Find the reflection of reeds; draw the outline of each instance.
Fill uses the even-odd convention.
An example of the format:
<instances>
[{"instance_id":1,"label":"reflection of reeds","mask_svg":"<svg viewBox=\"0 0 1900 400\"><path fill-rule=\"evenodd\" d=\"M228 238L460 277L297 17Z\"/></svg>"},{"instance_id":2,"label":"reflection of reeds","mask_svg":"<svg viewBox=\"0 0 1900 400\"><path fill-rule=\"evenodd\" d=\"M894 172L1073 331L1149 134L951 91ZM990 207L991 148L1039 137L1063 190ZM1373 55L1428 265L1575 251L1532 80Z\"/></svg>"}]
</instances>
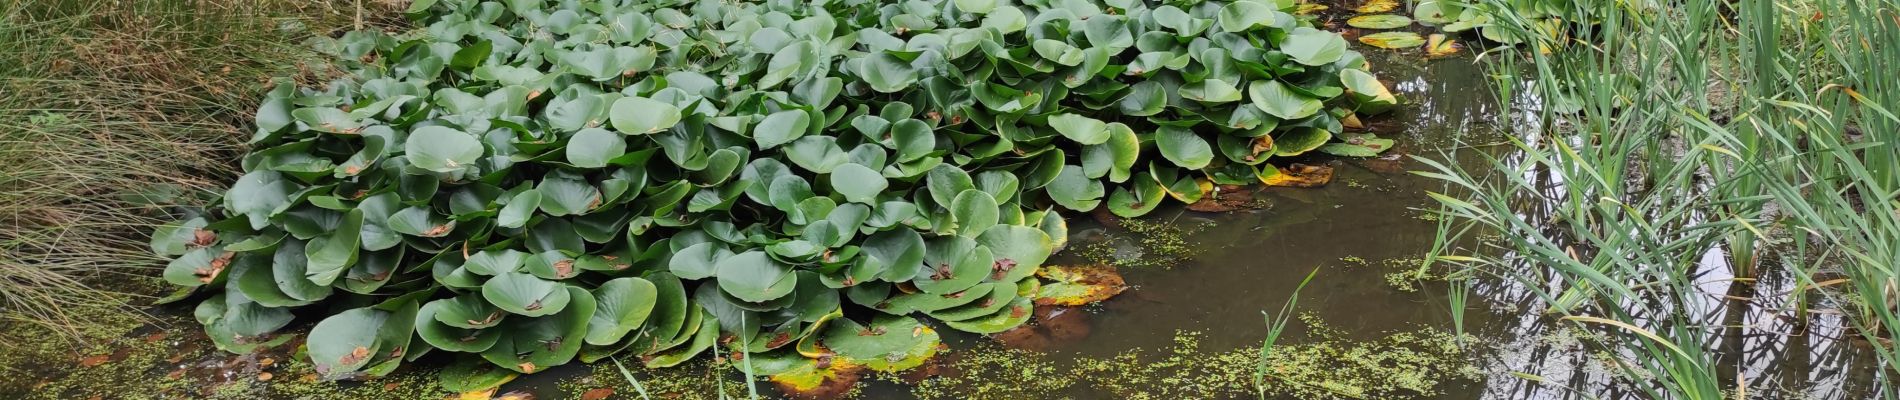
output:
<instances>
[{"instance_id":1,"label":"reflection of reeds","mask_svg":"<svg viewBox=\"0 0 1900 400\"><path fill-rule=\"evenodd\" d=\"M1445 216L1436 260L1464 266L1469 273L1499 277L1508 291L1522 294L1568 323L1599 335L1598 348L1630 358L1613 362L1623 377L1613 385L1572 387L1593 394L1626 389L1646 398L1715 399L1773 384L1756 375L1777 370L1768 358L1794 358L1850 370L1838 340L1812 336L1843 333L1822 322L1834 319L1809 310L1811 297L1824 299L1814 307L1839 307L1861 338L1872 343L1886 375L1900 356L1889 340L1900 330L1895 297L1885 295L1900 275L1900 147L1900 118L1888 110L1900 109L1899 3L1892 0L1577 2L1545 17L1513 7L1519 1L1483 0L1493 27L1534 39L1530 45L1497 48L1488 56L1500 78L1529 73L1528 87L1500 84L1500 101L1519 106L1512 149L1473 171L1455 163L1432 163L1420 174L1444 180L1450 190L1435 196ZM1573 24L1554 34L1537 27L1553 16Z\"/></svg>"}]
</instances>

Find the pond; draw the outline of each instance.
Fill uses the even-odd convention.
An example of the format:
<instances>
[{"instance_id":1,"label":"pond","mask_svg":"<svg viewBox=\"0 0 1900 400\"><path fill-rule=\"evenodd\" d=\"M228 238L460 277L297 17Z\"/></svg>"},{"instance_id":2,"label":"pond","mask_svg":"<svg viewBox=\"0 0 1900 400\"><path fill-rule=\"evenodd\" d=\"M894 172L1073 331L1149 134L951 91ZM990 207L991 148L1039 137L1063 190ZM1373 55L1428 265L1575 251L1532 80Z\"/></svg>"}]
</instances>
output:
<instances>
[{"instance_id":1,"label":"pond","mask_svg":"<svg viewBox=\"0 0 1900 400\"><path fill-rule=\"evenodd\" d=\"M1134 222L1073 216L1068 246L1052 264L1116 263L1129 288L1105 303L1074 309L1039 309L1038 326L1003 341L941 329L949 349L919 375L866 377L858 389L862 398L1252 398L1252 360L1268 330L1263 317L1297 296L1296 319L1274 350L1291 363L1276 373L1276 398L1330 397L1484 399L1563 398L1579 391L1613 399L1638 396L1610 382L1617 372L1583 337L1600 333L1553 322L1537 308L1538 300L1518 282L1478 278L1462 325L1469 336L1457 337L1443 269L1418 269L1438 233L1425 192L1442 188L1436 181L1404 172L1421 167L1415 161L1393 158L1325 161L1335 170L1332 184L1320 188L1260 190L1241 210L1219 214L1167 208ZM1877 361L1845 329L1838 315L1821 312L1803 333L1783 317L1791 280L1768 273L1749 297L1720 278L1725 268L1705 267L1706 329L1722 334L1718 369L1768 397L1855 399L1872 397ZM1397 152L1434 158L1462 146L1461 162L1476 163L1480 152L1509 157L1500 146L1499 110L1485 67L1467 58L1421 61L1414 55L1374 51L1368 56L1407 106L1368 122L1368 129L1403 143ZM134 364L121 374L144 377L123 382L80 381L100 375L69 372L95 365L36 367L45 380L29 389L37 396L53 397L102 392L128 398L180 392L231 398L329 398L337 395L279 389L268 377L272 355L238 357L206 350L197 325L178 317L189 313L189 305L160 307L170 324L133 331L144 346L190 348L189 357L115 356L103 362ZM565 366L514 380L499 389L544 398L589 398L614 388L614 398L637 398L611 363ZM666 388L740 387L743 375L696 363L658 374L634 373L658 396L714 397L706 392L667 393ZM344 387L373 389L358 395L411 398L428 389L389 393L375 382ZM232 390L185 387L239 385ZM425 379L403 385L430 385ZM1315 276L1301 289L1302 277Z\"/></svg>"}]
</instances>

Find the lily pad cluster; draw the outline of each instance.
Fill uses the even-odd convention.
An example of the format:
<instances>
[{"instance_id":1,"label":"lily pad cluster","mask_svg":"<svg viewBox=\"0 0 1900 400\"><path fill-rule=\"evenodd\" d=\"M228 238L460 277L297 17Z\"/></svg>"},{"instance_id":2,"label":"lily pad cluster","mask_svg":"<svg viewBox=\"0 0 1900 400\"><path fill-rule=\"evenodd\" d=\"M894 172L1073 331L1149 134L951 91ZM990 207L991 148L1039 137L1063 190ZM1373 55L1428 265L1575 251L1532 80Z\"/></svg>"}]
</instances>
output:
<instances>
[{"instance_id":1,"label":"lily pad cluster","mask_svg":"<svg viewBox=\"0 0 1900 400\"><path fill-rule=\"evenodd\" d=\"M326 378L382 374L430 352L456 353L520 373L623 354L660 368L712 352L762 374L815 373L842 364L889 372L916 366L938 350L937 326L974 333L996 333L1024 323L1044 290L1036 272L1068 235L1058 209L1142 216L1169 198L1193 203L1213 184L1243 184L1280 179L1273 162L1316 150L1370 151L1334 138L1342 119L1386 109L1397 102L1343 39L1289 13L1293 1L1025 1L1018 5L994 0L691 2L657 1L419 0L410 11L422 28L399 34L358 30L320 43L350 75L317 87L280 86L262 104L242 175L210 214L157 230L153 250L174 257L163 276L201 299L197 316L221 348L239 352L270 343L299 314L322 317L309 335L306 353ZM493 382L464 372L457 382Z\"/></svg>"}]
</instances>

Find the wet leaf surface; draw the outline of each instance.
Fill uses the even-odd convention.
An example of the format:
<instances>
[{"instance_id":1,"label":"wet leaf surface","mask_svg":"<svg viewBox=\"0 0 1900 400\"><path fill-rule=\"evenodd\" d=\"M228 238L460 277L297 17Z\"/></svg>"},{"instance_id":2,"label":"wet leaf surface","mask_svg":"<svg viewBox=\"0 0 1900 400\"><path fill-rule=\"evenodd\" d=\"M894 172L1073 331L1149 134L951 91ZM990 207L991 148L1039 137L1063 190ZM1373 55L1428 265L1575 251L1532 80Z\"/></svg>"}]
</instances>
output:
<instances>
[{"instance_id":1,"label":"wet leaf surface","mask_svg":"<svg viewBox=\"0 0 1900 400\"><path fill-rule=\"evenodd\" d=\"M1056 265L1046 266L1036 274L1044 280L1035 303L1039 305L1078 306L1096 303L1113 297L1127 288L1123 279L1113 266L1105 264L1093 264L1089 265Z\"/></svg>"},{"instance_id":2,"label":"wet leaf surface","mask_svg":"<svg viewBox=\"0 0 1900 400\"><path fill-rule=\"evenodd\" d=\"M1262 182L1270 186L1310 188L1324 186L1332 181L1333 173L1333 168L1329 166L1321 166L1296 163L1283 168L1277 168L1277 173L1262 177Z\"/></svg>"}]
</instances>

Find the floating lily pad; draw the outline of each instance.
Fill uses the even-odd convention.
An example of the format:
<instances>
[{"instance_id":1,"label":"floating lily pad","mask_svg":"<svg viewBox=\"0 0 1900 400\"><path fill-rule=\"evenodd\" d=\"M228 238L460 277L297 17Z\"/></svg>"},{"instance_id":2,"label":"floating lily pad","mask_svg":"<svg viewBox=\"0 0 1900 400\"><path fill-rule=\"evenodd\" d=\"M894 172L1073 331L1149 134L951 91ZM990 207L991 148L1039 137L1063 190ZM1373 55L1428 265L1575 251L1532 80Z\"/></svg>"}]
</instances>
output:
<instances>
[{"instance_id":1,"label":"floating lily pad","mask_svg":"<svg viewBox=\"0 0 1900 400\"><path fill-rule=\"evenodd\" d=\"M1260 178L1263 183L1269 186L1296 187L1319 187L1328 184L1332 178L1333 168L1326 166L1316 166L1296 163L1284 168L1279 168L1271 166L1263 166Z\"/></svg>"},{"instance_id":2,"label":"floating lily pad","mask_svg":"<svg viewBox=\"0 0 1900 400\"><path fill-rule=\"evenodd\" d=\"M875 370L887 372L893 372L915 367L936 354L940 339L936 331L912 318L899 316L879 316L871 324L863 325L848 319L836 319L827 327L823 337L823 344L841 356Z\"/></svg>"},{"instance_id":3,"label":"floating lily pad","mask_svg":"<svg viewBox=\"0 0 1900 400\"><path fill-rule=\"evenodd\" d=\"M1423 46L1427 41L1416 33L1410 32L1383 32L1369 35L1361 36L1358 40L1362 43L1376 47L1388 49L1403 49Z\"/></svg>"},{"instance_id":4,"label":"floating lily pad","mask_svg":"<svg viewBox=\"0 0 1900 400\"><path fill-rule=\"evenodd\" d=\"M1046 266L1036 275L1046 281L1042 286L1035 301L1036 305L1078 306L1095 303L1112 298L1126 289L1125 282L1113 266L1101 264L1067 266L1063 265Z\"/></svg>"},{"instance_id":5,"label":"floating lily pad","mask_svg":"<svg viewBox=\"0 0 1900 400\"><path fill-rule=\"evenodd\" d=\"M514 379L520 375L516 372L484 361L472 356L464 356L444 367L439 374L439 382L444 389L455 392L476 392L486 390L491 390Z\"/></svg>"},{"instance_id":6,"label":"floating lily pad","mask_svg":"<svg viewBox=\"0 0 1900 400\"><path fill-rule=\"evenodd\" d=\"M934 318L945 321L962 321L993 314L1012 303L1018 296L1018 288L1017 284L1001 283L987 283L979 286L990 285L997 285L984 295L962 305L934 311L926 311L927 314ZM1025 279L1025 281L1035 281L1035 279Z\"/></svg>"},{"instance_id":7,"label":"floating lily pad","mask_svg":"<svg viewBox=\"0 0 1900 400\"><path fill-rule=\"evenodd\" d=\"M1399 15L1387 14L1378 14L1376 15L1362 15L1348 19L1347 25L1358 28L1365 29L1393 29L1402 28L1411 25L1413 21L1411 18Z\"/></svg>"},{"instance_id":8,"label":"floating lily pad","mask_svg":"<svg viewBox=\"0 0 1900 400\"><path fill-rule=\"evenodd\" d=\"M1326 144L1319 149L1322 152L1334 155L1350 157L1373 157L1392 148L1395 142L1391 139L1383 139L1371 133L1350 133L1339 135L1344 142Z\"/></svg>"},{"instance_id":9,"label":"floating lily pad","mask_svg":"<svg viewBox=\"0 0 1900 400\"><path fill-rule=\"evenodd\" d=\"M882 303L878 303L878 309L887 313L902 315L914 312L931 312L961 306L973 302L986 296L996 288L997 283L985 282L959 292L940 294L935 294L922 292L910 293L894 296Z\"/></svg>"},{"instance_id":10,"label":"floating lily pad","mask_svg":"<svg viewBox=\"0 0 1900 400\"><path fill-rule=\"evenodd\" d=\"M813 359L800 357L798 365L790 370L770 375L769 380L778 386L778 388L794 398L838 398L855 389L862 375L863 365L844 358L825 356Z\"/></svg>"},{"instance_id":11,"label":"floating lily pad","mask_svg":"<svg viewBox=\"0 0 1900 400\"><path fill-rule=\"evenodd\" d=\"M989 315L961 321L945 321L946 326L961 331L982 334L988 334L1006 331L1017 327L1029 320L1034 309L1031 297L1018 297L1007 306Z\"/></svg>"},{"instance_id":12,"label":"floating lily pad","mask_svg":"<svg viewBox=\"0 0 1900 400\"><path fill-rule=\"evenodd\" d=\"M1427 37L1426 54L1430 57L1448 57L1456 54L1464 47L1455 40L1449 39L1445 34L1432 34Z\"/></svg>"},{"instance_id":13,"label":"floating lily pad","mask_svg":"<svg viewBox=\"0 0 1900 400\"><path fill-rule=\"evenodd\" d=\"M1400 6L1399 0L1365 0L1365 2L1354 10L1360 13L1380 13L1394 11Z\"/></svg>"}]
</instances>

